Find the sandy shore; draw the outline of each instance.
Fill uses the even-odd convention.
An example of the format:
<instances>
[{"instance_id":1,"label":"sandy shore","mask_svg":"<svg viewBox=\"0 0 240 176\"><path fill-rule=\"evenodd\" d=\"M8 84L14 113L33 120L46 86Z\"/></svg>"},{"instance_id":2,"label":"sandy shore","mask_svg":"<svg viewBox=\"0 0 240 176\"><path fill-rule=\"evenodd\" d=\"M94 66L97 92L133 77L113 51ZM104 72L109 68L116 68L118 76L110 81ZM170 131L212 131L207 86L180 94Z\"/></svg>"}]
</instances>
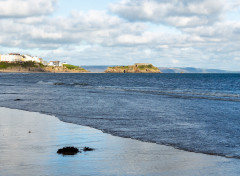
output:
<instances>
[{"instance_id":1,"label":"sandy shore","mask_svg":"<svg viewBox=\"0 0 240 176\"><path fill-rule=\"evenodd\" d=\"M201 176L205 175L228 176L240 174L240 160L236 159L229 159L221 157L192 153L179 150L170 147L149 143L142 142L130 139L126 139L105 134L98 130L87 127L61 122L56 117L29 112L4 108L0 108L0 176L7 176L39 175L43 176L48 175L52 176L67 175L125 175L145 175L149 176L154 175L159 176ZM64 156L56 154L57 150L65 146L74 146L81 149L86 146L95 148L96 150L91 152L81 153L75 156Z\"/></svg>"}]
</instances>

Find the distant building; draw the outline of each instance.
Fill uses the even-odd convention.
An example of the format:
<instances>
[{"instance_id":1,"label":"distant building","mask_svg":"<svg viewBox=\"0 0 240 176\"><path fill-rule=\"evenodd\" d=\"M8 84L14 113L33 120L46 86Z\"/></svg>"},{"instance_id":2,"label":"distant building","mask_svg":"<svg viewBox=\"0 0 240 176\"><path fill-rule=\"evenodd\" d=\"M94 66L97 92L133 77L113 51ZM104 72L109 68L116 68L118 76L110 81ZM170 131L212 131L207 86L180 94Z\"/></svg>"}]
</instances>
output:
<instances>
[{"instance_id":1,"label":"distant building","mask_svg":"<svg viewBox=\"0 0 240 176\"><path fill-rule=\"evenodd\" d=\"M48 64L48 66L58 66L56 67L62 66L61 62L59 61L50 61Z\"/></svg>"},{"instance_id":2,"label":"distant building","mask_svg":"<svg viewBox=\"0 0 240 176\"><path fill-rule=\"evenodd\" d=\"M66 64L68 63L64 62L62 63L59 61L51 61L49 62L45 61L41 58L34 56L27 55L23 55L16 53L8 53L10 54L5 54L1 55L0 53L0 62L27 62L31 61L33 62L40 63L46 66L61 67Z\"/></svg>"},{"instance_id":3,"label":"distant building","mask_svg":"<svg viewBox=\"0 0 240 176\"><path fill-rule=\"evenodd\" d=\"M42 59L38 58L39 57L35 57L28 55L24 55L23 57L24 57L23 61L27 62L30 61L40 63L42 62Z\"/></svg>"},{"instance_id":4,"label":"distant building","mask_svg":"<svg viewBox=\"0 0 240 176\"><path fill-rule=\"evenodd\" d=\"M41 63L45 66L49 65L48 64L48 62L43 60Z\"/></svg>"},{"instance_id":5,"label":"distant building","mask_svg":"<svg viewBox=\"0 0 240 176\"><path fill-rule=\"evenodd\" d=\"M15 53L9 53L11 54L1 55L1 62L17 62L25 60L24 59L22 55Z\"/></svg>"}]
</instances>

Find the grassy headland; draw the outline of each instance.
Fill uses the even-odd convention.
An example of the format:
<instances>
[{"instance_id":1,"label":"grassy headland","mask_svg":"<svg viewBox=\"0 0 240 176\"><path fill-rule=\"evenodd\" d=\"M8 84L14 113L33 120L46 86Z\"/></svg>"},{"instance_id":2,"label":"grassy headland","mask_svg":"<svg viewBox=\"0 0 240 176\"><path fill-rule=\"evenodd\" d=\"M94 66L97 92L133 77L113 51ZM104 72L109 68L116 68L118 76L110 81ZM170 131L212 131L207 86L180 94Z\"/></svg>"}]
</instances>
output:
<instances>
[{"instance_id":1,"label":"grassy headland","mask_svg":"<svg viewBox=\"0 0 240 176\"><path fill-rule=\"evenodd\" d=\"M65 65L61 67L51 66L44 66L43 64L34 62L32 61L29 61L25 62L0 62L0 72L45 72L64 73L83 73L88 72L88 71L80 67L72 65L66 64Z\"/></svg>"}]
</instances>

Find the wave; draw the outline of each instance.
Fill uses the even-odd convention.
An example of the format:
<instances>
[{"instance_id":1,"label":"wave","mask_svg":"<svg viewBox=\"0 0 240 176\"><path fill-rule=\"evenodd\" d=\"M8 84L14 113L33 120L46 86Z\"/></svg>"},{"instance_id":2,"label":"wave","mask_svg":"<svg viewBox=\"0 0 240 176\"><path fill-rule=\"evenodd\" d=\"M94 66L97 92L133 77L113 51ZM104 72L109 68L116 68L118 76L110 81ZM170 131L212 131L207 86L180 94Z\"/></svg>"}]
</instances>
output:
<instances>
[{"instance_id":1,"label":"wave","mask_svg":"<svg viewBox=\"0 0 240 176\"><path fill-rule=\"evenodd\" d=\"M38 81L37 84L46 85L54 85L54 81Z\"/></svg>"},{"instance_id":2,"label":"wave","mask_svg":"<svg viewBox=\"0 0 240 176\"><path fill-rule=\"evenodd\" d=\"M227 158L236 159L240 159L240 155L229 154L223 153L216 151L200 150L196 148L193 147L189 148L182 146L181 145L181 144L176 145L176 144L164 142L158 142L152 139L144 139L140 137L131 137L131 135L127 134L122 134L121 131L114 131L107 129L98 128L97 126L93 125L86 125L88 126L100 130L105 133L111 134L111 135L115 136L137 140L144 142L153 143L160 145L162 145L172 147L179 150L195 153L199 153L209 155L222 157ZM102 117L97 118L81 117L83 118L91 120L100 120L113 121L113 119L106 118ZM70 123L82 125L80 122L80 124L72 121L68 119L62 118L58 118L62 121L68 123ZM127 120L124 118L118 118L118 120Z\"/></svg>"},{"instance_id":3,"label":"wave","mask_svg":"<svg viewBox=\"0 0 240 176\"><path fill-rule=\"evenodd\" d=\"M78 87L82 87L89 86L89 84L85 83L66 83L58 82L53 84L54 85L59 85L57 86L61 85L70 86Z\"/></svg>"},{"instance_id":4,"label":"wave","mask_svg":"<svg viewBox=\"0 0 240 176\"><path fill-rule=\"evenodd\" d=\"M217 152L209 151L205 151L199 150L195 148L189 148L183 147L180 145L173 144L171 143L161 142L157 142L153 140L148 140L137 137L129 137L132 135L123 135L122 133L118 133L118 131L113 131L106 129L98 128L97 126L93 125L86 125L89 127L94 128L100 130L104 133L107 133L112 135L115 136L137 140L144 142L153 143L160 145L162 145L172 147L179 150L195 153L199 153L209 155L216 156L233 159L240 159L240 155L234 155ZM33 111L29 109L26 106L25 108L21 107L15 108L17 107L12 107L5 105L6 106L1 105L1 107L3 107L13 109L17 109L32 112L38 112L42 114L50 115L55 116L60 120L63 122L76 124L85 126L85 124L78 123L74 121L72 121L66 118L61 118L56 114L43 111ZM112 119L104 118L95 118L81 117L92 120L98 119L96 120L110 120ZM126 119L121 119L124 120Z\"/></svg>"},{"instance_id":5,"label":"wave","mask_svg":"<svg viewBox=\"0 0 240 176\"><path fill-rule=\"evenodd\" d=\"M87 83L66 83L62 82L48 81L40 81L38 82L37 83L37 84L48 85L63 86L69 86L80 87L89 86L89 84Z\"/></svg>"},{"instance_id":6,"label":"wave","mask_svg":"<svg viewBox=\"0 0 240 176\"><path fill-rule=\"evenodd\" d=\"M0 86L13 86L15 85L7 84L0 84Z\"/></svg>"},{"instance_id":7,"label":"wave","mask_svg":"<svg viewBox=\"0 0 240 176\"><path fill-rule=\"evenodd\" d=\"M199 92L195 90L191 91L177 90L146 90L146 88L142 89L136 88L129 88L111 87L107 86L105 87L98 87L97 89L117 91L123 91L127 92L140 93L156 95L164 95L173 97L178 98L193 98L206 99L215 100L234 101L240 101L240 94L235 93L217 92Z\"/></svg>"},{"instance_id":8,"label":"wave","mask_svg":"<svg viewBox=\"0 0 240 176\"><path fill-rule=\"evenodd\" d=\"M160 90L156 88L150 87L129 87L109 86L93 86L87 83L81 82L69 83L61 82L51 81L43 82L45 81L40 81L36 83L38 84L47 85L64 86L68 86L84 88L101 90L118 91L125 92L140 93L144 94L157 95L166 96L174 98L191 99L205 99L210 100L227 101L240 102L240 93L223 92L215 91L203 91L195 90L189 91L179 89L173 90Z\"/></svg>"},{"instance_id":9,"label":"wave","mask_svg":"<svg viewBox=\"0 0 240 176\"><path fill-rule=\"evenodd\" d=\"M208 91L209 92L205 91L201 92L196 90L189 91L179 90L155 90L151 88L151 90L147 90L147 88L123 88L111 86L106 86L104 87L100 86L96 88L99 89L106 90L119 91L123 91L128 92L139 93L155 95L160 95L167 96L175 98L192 99L206 99L210 100L229 101L240 102L240 94L236 93L219 92L215 91L216 92Z\"/></svg>"}]
</instances>

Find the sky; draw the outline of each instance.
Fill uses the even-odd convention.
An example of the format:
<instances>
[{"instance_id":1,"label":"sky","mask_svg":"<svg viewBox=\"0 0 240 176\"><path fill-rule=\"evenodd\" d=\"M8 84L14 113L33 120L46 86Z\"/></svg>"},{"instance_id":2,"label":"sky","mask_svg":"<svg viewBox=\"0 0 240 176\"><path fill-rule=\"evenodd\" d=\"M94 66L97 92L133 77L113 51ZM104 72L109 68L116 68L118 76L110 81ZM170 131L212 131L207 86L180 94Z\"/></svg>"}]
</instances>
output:
<instances>
[{"instance_id":1,"label":"sky","mask_svg":"<svg viewBox=\"0 0 240 176\"><path fill-rule=\"evenodd\" d=\"M77 65L130 65L136 63L150 63L160 67L189 67L222 69L236 71L240 71L240 0L130 0L90 0L86 1L82 0L0 0L0 54L14 53L27 54L40 57L47 61L54 60L58 60Z\"/></svg>"}]
</instances>

